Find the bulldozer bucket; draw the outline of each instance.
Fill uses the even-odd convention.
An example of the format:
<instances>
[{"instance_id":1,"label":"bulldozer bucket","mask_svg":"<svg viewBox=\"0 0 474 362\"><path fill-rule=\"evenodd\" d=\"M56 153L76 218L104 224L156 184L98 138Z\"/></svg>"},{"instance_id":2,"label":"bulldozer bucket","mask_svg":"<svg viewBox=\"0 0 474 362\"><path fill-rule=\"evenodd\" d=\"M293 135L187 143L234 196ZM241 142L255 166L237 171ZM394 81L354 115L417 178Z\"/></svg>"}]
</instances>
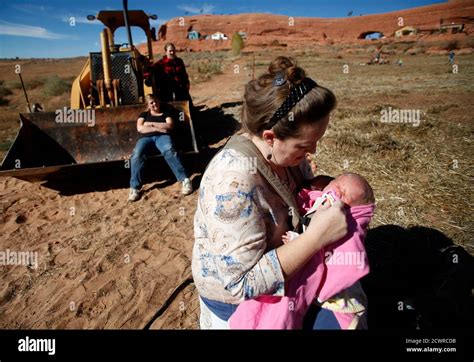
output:
<instances>
[{"instance_id":1,"label":"bulldozer bucket","mask_svg":"<svg viewBox=\"0 0 474 362\"><path fill-rule=\"evenodd\" d=\"M11 176L31 181L47 179L49 175L68 168L83 165L90 165L125 160L130 157L137 138L136 121L139 115L144 109L144 104L111 108L71 110L66 108L53 112L44 112L20 114L20 129L0 168L0 176ZM194 129L190 115L188 102L170 102L171 110L176 112L174 117L176 126L172 136L179 151L187 153L198 153Z\"/></svg>"}]
</instances>

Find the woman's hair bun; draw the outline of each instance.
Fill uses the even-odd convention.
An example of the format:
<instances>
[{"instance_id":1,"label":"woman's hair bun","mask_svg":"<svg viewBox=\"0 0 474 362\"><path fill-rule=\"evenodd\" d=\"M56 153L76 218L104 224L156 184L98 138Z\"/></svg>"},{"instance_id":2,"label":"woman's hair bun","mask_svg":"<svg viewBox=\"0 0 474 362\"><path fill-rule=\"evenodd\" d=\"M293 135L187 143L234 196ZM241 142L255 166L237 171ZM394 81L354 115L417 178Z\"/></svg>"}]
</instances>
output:
<instances>
[{"instance_id":1,"label":"woman's hair bun","mask_svg":"<svg viewBox=\"0 0 474 362\"><path fill-rule=\"evenodd\" d=\"M305 72L302 68L298 67L291 67L286 70L286 76L288 81L293 84L299 84L305 77Z\"/></svg>"},{"instance_id":2,"label":"woman's hair bun","mask_svg":"<svg viewBox=\"0 0 474 362\"><path fill-rule=\"evenodd\" d=\"M301 125L316 123L325 118L334 108L336 104L336 96L328 89L308 82L306 87L300 87L301 82L305 80L305 71L297 65L295 60L289 57L279 56L270 63L267 71L256 79L248 82L245 88L241 119L245 131L262 139L263 132L271 127L277 139L283 140L291 137L296 138L301 137ZM273 123L273 116L277 114L280 109L278 122ZM298 99L294 105L294 99ZM281 117L281 113L286 113ZM291 108L287 107L292 104Z\"/></svg>"},{"instance_id":3,"label":"woman's hair bun","mask_svg":"<svg viewBox=\"0 0 474 362\"><path fill-rule=\"evenodd\" d=\"M293 58L289 57L279 56L269 65L269 73L273 78L277 73L282 72L285 74L285 79L292 84L299 84L305 77L305 73L303 69L297 66L296 62Z\"/></svg>"}]
</instances>

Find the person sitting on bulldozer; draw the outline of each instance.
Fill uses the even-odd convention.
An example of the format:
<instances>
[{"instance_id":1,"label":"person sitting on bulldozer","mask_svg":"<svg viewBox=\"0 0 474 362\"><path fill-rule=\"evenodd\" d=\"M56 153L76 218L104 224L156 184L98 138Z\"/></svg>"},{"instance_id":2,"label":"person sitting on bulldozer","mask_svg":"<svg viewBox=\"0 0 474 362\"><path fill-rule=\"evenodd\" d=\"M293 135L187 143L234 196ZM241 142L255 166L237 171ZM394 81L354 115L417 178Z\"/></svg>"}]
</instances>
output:
<instances>
[{"instance_id":1,"label":"person sitting on bulldozer","mask_svg":"<svg viewBox=\"0 0 474 362\"><path fill-rule=\"evenodd\" d=\"M133 151L131 159L131 172L129 201L137 201L140 197L140 190L142 186L142 173L148 152L151 148L155 148L159 150L165 159L178 181L182 182L182 194L187 195L193 192L192 183L188 177L179 157L175 149L169 133L173 127L174 123L170 115L163 109L157 96L153 95L147 95L146 99L149 111L141 113L137 121L137 129L139 133L139 138Z\"/></svg>"}]
</instances>

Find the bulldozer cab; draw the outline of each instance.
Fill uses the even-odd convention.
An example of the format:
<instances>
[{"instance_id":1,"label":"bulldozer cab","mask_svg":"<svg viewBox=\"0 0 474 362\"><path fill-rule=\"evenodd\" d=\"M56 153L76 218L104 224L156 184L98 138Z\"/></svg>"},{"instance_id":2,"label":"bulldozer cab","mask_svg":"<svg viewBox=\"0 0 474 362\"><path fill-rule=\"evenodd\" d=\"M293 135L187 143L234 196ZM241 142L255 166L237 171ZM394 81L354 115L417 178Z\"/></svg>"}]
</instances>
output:
<instances>
[{"instance_id":1,"label":"bulldozer cab","mask_svg":"<svg viewBox=\"0 0 474 362\"><path fill-rule=\"evenodd\" d=\"M153 93L152 88L146 85L144 81L146 71L153 61L152 42L153 35L149 23L150 16L141 10L130 11L100 11L96 16L87 16L91 20L97 19L106 26L100 34L101 44L101 52L91 52L81 71L72 83L70 108L66 107L50 112L25 113L20 115L20 129L0 168L0 176L12 176L31 181L48 179L50 175L68 168L110 162L123 161L129 159L138 137L136 122L140 113L147 109L144 100L146 94ZM168 107L174 116L176 126L172 136L178 151L184 153L199 153L188 101L168 102ZM135 47L131 38L130 26L140 27L145 32L147 39L147 54L141 54ZM124 47L115 43L114 35L116 30L124 26L128 29L129 41Z\"/></svg>"},{"instance_id":2,"label":"bulldozer cab","mask_svg":"<svg viewBox=\"0 0 474 362\"><path fill-rule=\"evenodd\" d=\"M149 23L150 16L141 10L132 10L127 12L128 20L126 22L124 12L108 10L101 11L95 16L88 16L90 20L99 20L106 26L100 34L101 44L101 52L91 52L88 59L81 72L74 81L71 94L71 108L75 109L91 107L100 107L139 104L144 102L144 94L153 93L153 89L144 83L144 74L153 61L152 42L152 33ZM131 28L132 26L142 29L146 36L147 42L147 54L141 54L134 46L130 38L129 43L121 44L115 44L116 30L123 27Z\"/></svg>"}]
</instances>

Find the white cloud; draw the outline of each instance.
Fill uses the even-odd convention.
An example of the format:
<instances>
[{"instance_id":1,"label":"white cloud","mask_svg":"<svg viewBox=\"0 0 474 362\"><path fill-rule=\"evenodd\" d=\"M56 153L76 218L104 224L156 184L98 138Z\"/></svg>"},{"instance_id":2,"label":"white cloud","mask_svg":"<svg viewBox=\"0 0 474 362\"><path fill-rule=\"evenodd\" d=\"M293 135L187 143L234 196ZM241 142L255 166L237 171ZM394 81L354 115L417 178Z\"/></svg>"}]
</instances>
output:
<instances>
[{"instance_id":1,"label":"white cloud","mask_svg":"<svg viewBox=\"0 0 474 362\"><path fill-rule=\"evenodd\" d=\"M209 13L214 12L212 11L216 8L214 5L205 3L201 6L203 7L198 7L190 5L179 5L178 8L192 14Z\"/></svg>"},{"instance_id":2,"label":"white cloud","mask_svg":"<svg viewBox=\"0 0 474 362\"><path fill-rule=\"evenodd\" d=\"M46 29L42 27L33 26L22 24L12 23L0 20L0 35L20 36L27 37L39 38L44 39L63 39L68 37L62 34L51 32Z\"/></svg>"}]
</instances>

